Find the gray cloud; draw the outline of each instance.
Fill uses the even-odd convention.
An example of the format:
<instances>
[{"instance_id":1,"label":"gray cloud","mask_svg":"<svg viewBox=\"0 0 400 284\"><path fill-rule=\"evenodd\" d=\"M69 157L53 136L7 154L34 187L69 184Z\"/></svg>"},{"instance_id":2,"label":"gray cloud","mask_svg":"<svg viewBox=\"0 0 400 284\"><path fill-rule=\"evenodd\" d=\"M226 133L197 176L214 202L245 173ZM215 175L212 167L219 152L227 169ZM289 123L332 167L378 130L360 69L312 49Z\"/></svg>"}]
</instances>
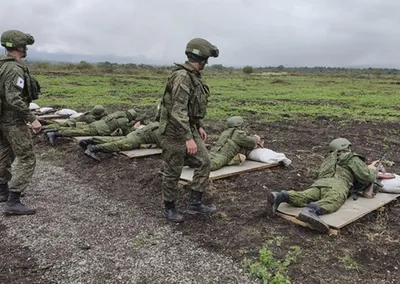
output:
<instances>
[{"instance_id":1,"label":"gray cloud","mask_svg":"<svg viewBox=\"0 0 400 284\"><path fill-rule=\"evenodd\" d=\"M293 0L270 1L264 0L148 0L144 1L134 0L14 0L3 3L0 12L0 26L2 30L17 28L32 34L36 37L36 42L32 49L44 52L85 54L92 55L110 55L128 57L144 56L156 62L166 64L184 60L184 48L187 41L194 37L204 37L220 48L220 58L210 60L210 64L267 66L282 64L288 66L352 66L356 65L392 67L400 67L400 32L398 28L400 21L400 1L394 0L305 0L301 1Z\"/></svg>"}]
</instances>

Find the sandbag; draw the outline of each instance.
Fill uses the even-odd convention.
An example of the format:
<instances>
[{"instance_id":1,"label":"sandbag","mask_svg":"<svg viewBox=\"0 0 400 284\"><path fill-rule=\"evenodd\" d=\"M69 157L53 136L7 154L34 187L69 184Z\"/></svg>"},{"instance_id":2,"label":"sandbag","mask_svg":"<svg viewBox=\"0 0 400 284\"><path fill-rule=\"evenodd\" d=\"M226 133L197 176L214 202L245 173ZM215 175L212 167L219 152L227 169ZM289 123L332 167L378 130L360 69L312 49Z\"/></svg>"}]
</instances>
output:
<instances>
[{"instance_id":1,"label":"sandbag","mask_svg":"<svg viewBox=\"0 0 400 284\"><path fill-rule=\"evenodd\" d=\"M77 113L75 110L69 109L62 109L55 112L56 115L66 116L70 116L74 114L78 114Z\"/></svg>"},{"instance_id":2,"label":"sandbag","mask_svg":"<svg viewBox=\"0 0 400 284\"><path fill-rule=\"evenodd\" d=\"M31 102L29 105L29 109L32 110L36 110L40 108L36 103Z\"/></svg>"},{"instance_id":3,"label":"sandbag","mask_svg":"<svg viewBox=\"0 0 400 284\"><path fill-rule=\"evenodd\" d=\"M50 113L54 111L54 109L50 107L43 107L39 109L39 112L42 114Z\"/></svg>"},{"instance_id":4,"label":"sandbag","mask_svg":"<svg viewBox=\"0 0 400 284\"><path fill-rule=\"evenodd\" d=\"M77 114L73 114L69 117L72 118L76 118L84 114L85 113L75 113Z\"/></svg>"},{"instance_id":5,"label":"sandbag","mask_svg":"<svg viewBox=\"0 0 400 284\"><path fill-rule=\"evenodd\" d=\"M249 154L247 158L250 160L271 164L272 163L277 163L282 162L285 166L289 166L290 165L292 161L286 157L284 153L278 153L272 150L265 148L259 148L252 150Z\"/></svg>"},{"instance_id":6,"label":"sandbag","mask_svg":"<svg viewBox=\"0 0 400 284\"><path fill-rule=\"evenodd\" d=\"M391 193L400 194L400 176L396 174L394 174L395 178L391 179L384 179L379 182L384 186L381 188L381 192L387 193Z\"/></svg>"}]
</instances>

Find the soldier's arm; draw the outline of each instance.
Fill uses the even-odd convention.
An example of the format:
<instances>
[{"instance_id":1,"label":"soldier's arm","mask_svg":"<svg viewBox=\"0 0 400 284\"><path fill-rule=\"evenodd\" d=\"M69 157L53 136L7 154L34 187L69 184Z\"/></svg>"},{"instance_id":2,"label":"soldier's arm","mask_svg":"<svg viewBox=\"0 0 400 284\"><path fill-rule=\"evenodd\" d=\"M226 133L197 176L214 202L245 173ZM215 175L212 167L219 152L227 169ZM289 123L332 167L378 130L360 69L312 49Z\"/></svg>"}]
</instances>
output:
<instances>
[{"instance_id":1,"label":"soldier's arm","mask_svg":"<svg viewBox=\"0 0 400 284\"><path fill-rule=\"evenodd\" d=\"M187 81L191 82L188 74L184 74L176 76L172 82L171 81L172 87L172 97L173 103L170 115L171 122L180 129L186 140L194 139L190 127L188 112L188 106L190 91L190 87Z\"/></svg>"},{"instance_id":2,"label":"soldier's arm","mask_svg":"<svg viewBox=\"0 0 400 284\"><path fill-rule=\"evenodd\" d=\"M35 115L30 111L29 107L23 98L22 92L26 83L24 80L24 76L23 71L15 67L7 73L4 86L5 90L5 99L10 107L20 116L20 118L31 123L35 121L36 119Z\"/></svg>"},{"instance_id":3,"label":"soldier's arm","mask_svg":"<svg viewBox=\"0 0 400 284\"><path fill-rule=\"evenodd\" d=\"M358 181L363 184L368 184L374 181L376 177L375 171L368 168L364 161L362 161L359 157L355 156L356 157L351 158L348 164L348 165L351 169L357 181Z\"/></svg>"},{"instance_id":4,"label":"soldier's arm","mask_svg":"<svg viewBox=\"0 0 400 284\"><path fill-rule=\"evenodd\" d=\"M252 149L256 147L257 143L257 137L248 135L247 134L245 131L241 130L236 130L237 132L237 138L235 141L239 146L248 149Z\"/></svg>"}]
</instances>

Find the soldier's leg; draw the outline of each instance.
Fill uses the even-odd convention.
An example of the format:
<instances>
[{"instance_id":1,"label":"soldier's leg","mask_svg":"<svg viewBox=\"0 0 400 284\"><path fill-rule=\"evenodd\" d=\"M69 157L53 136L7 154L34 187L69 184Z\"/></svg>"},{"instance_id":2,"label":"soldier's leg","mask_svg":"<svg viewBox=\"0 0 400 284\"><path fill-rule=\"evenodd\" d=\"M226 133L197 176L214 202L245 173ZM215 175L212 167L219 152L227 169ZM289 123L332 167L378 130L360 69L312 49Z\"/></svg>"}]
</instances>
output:
<instances>
[{"instance_id":1,"label":"soldier's leg","mask_svg":"<svg viewBox=\"0 0 400 284\"><path fill-rule=\"evenodd\" d=\"M9 142L3 133L3 132L0 128L0 202L4 202L8 200L9 194L8 182L10 181L12 176L11 173L11 167L13 160L14 162L15 157Z\"/></svg>"},{"instance_id":2,"label":"soldier's leg","mask_svg":"<svg viewBox=\"0 0 400 284\"><path fill-rule=\"evenodd\" d=\"M204 142L199 137L195 137L194 139L197 145L197 151L195 155L190 155L186 154L185 159L185 164L187 164L194 169L194 173L193 178L191 185L191 194L189 200L187 209L187 213L192 214L203 213L201 214L213 213L217 210L214 205L205 205L202 203L203 199L203 193L208 189L209 185L209 178L211 167L211 162L208 151L205 146Z\"/></svg>"},{"instance_id":3,"label":"soldier's leg","mask_svg":"<svg viewBox=\"0 0 400 284\"><path fill-rule=\"evenodd\" d=\"M208 151L205 146L204 142L199 138L194 138L197 145L197 151L195 155L191 155L187 154L185 156L185 164L189 165L189 167L194 168L194 173L192 182L191 187L193 190L203 192L207 190L209 186L209 177L211 169L211 162L210 157Z\"/></svg>"},{"instance_id":4,"label":"soldier's leg","mask_svg":"<svg viewBox=\"0 0 400 284\"><path fill-rule=\"evenodd\" d=\"M179 181L180 177L184 164L184 160L186 153L186 146L185 141L175 139L174 137L164 136L161 143L163 148L162 153L163 162L162 167L163 174L162 181L162 193L165 207L164 210L164 216L169 220L176 222L183 222L183 216L179 214L175 206L175 201L177 197L179 189Z\"/></svg>"},{"instance_id":5,"label":"soldier's leg","mask_svg":"<svg viewBox=\"0 0 400 284\"><path fill-rule=\"evenodd\" d=\"M98 135L98 133L95 127L85 126L86 127L76 128L61 128L58 132L62 135L60 136L67 137L86 136L94 136Z\"/></svg>"},{"instance_id":6,"label":"soldier's leg","mask_svg":"<svg viewBox=\"0 0 400 284\"><path fill-rule=\"evenodd\" d=\"M93 144L101 144L113 142L120 140L125 139L125 137L111 136L95 136L91 139L93 140Z\"/></svg>"},{"instance_id":7,"label":"soldier's leg","mask_svg":"<svg viewBox=\"0 0 400 284\"><path fill-rule=\"evenodd\" d=\"M289 202L290 204L298 207L302 207L306 206L311 202L317 201L317 200L321 199L321 192L320 188L312 187L303 191L293 191L295 190L288 191L289 198Z\"/></svg>"},{"instance_id":8,"label":"soldier's leg","mask_svg":"<svg viewBox=\"0 0 400 284\"><path fill-rule=\"evenodd\" d=\"M346 201L348 196L348 192L347 188L325 188L321 189L321 199L315 202L317 204L322 208L322 210L321 214L329 214L337 211Z\"/></svg>"},{"instance_id":9,"label":"soldier's leg","mask_svg":"<svg viewBox=\"0 0 400 284\"><path fill-rule=\"evenodd\" d=\"M127 151L140 148L140 143L138 143L138 141L126 138L122 139L120 139L113 142L105 143L104 144L92 145L88 147L89 150L93 149L98 152L110 152Z\"/></svg>"},{"instance_id":10,"label":"soldier's leg","mask_svg":"<svg viewBox=\"0 0 400 284\"><path fill-rule=\"evenodd\" d=\"M15 215L21 215L34 214L37 210L28 208L20 202L20 194L26 189L32 178L35 168L36 162L31 135L27 125L21 124L23 125L16 125L10 126L5 129L5 135L11 146L13 152L16 158L16 163L14 169L14 173L10 181L9 187L10 189L10 195L4 210L4 214Z\"/></svg>"}]
</instances>

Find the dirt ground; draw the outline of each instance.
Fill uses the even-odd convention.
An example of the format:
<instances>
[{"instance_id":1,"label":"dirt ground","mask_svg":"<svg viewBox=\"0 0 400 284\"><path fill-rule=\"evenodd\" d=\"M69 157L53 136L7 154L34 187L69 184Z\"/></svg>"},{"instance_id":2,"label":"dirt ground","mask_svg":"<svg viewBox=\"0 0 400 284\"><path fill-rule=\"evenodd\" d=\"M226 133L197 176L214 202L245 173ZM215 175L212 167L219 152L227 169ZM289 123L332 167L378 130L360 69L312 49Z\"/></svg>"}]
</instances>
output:
<instances>
[{"instance_id":1,"label":"dirt ground","mask_svg":"<svg viewBox=\"0 0 400 284\"><path fill-rule=\"evenodd\" d=\"M138 159L129 159L121 155L103 154L101 163L87 159L77 144L69 140L59 141L53 149L39 137L36 138L36 145L42 158L60 167L70 174L90 185L110 200L121 202L126 206L138 207L147 219L163 222L175 232L198 245L202 249L231 258L240 265L244 257L252 258L257 257L258 251L269 239L283 238L280 246L270 247L277 257L283 257L294 244L302 249L298 262L289 267L289 273L293 283L398 283L400 263L400 203L392 202L383 212L374 212L345 227L338 236L321 235L309 229L295 225L279 217L270 218L265 215L266 196L270 190L293 189L299 190L311 184L315 171L325 155L327 143L339 136L349 138L358 153L367 157L368 161L376 160L388 146L387 158L396 163L386 171L400 173L399 123L365 122L354 122L348 123L331 121L322 117L311 122L301 121L278 122L261 125L246 125L249 131L262 135L265 139L265 147L284 153L293 161L288 168L279 167L214 181L207 196L207 201L213 202L218 207L218 213L213 216L186 216L185 222L179 225L170 224L162 219L161 186L160 179L157 173L160 165L160 157L156 156ZM3 238L5 228L0 226L0 233L2 246L0 260L0 283L44 283L36 282L43 270L38 269L27 248L15 246L3 247L13 241ZM224 124L214 123L207 128L209 134L217 135L223 130ZM182 187L178 204L182 210L187 202L188 192ZM20 271L9 275L10 269Z\"/></svg>"}]
</instances>

